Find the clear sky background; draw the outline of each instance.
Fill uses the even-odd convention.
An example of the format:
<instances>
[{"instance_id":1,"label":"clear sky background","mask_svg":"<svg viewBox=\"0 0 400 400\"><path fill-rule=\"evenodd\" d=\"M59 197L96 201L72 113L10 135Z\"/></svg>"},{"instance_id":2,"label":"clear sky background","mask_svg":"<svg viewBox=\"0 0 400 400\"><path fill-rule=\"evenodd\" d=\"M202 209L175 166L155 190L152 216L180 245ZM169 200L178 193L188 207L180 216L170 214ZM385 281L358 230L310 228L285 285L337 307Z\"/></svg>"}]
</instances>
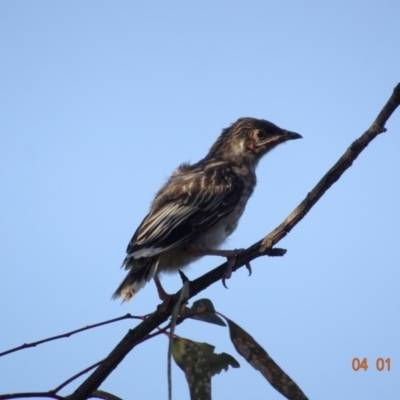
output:
<instances>
[{"instance_id":1,"label":"clear sky background","mask_svg":"<svg viewBox=\"0 0 400 400\"><path fill-rule=\"evenodd\" d=\"M296 1L135 2L131 1L4 1L0 2L0 266L0 351L128 313L143 315L153 311L159 302L152 282L127 305L109 299L124 276L121 265L129 239L147 211L156 190L182 161L199 161L225 126L244 116L264 118L303 135L304 139L287 143L262 160L258 169L258 186L237 229L224 248L248 247L274 229L296 206L353 141L368 128L400 79L400 4L397 0L332 2ZM285 258L255 259L250 279L243 268L232 276L226 291L219 282L200 295L212 299L216 308L250 332L311 399L371 400L399 398L400 345L399 340L400 109L387 124L388 132L378 137L299 225L278 246L289 249ZM0 393L50 390L74 374L106 356L136 321L124 321L0 358ZM125 399L167 398L166 360L167 339L160 336L137 347L101 387ZM273 388L236 353L229 340L227 329L189 320L176 331L181 336L214 344L217 351L235 355L242 367L213 377L214 399L283 399ZM208 256L185 271L191 280L220 264L223 260ZM173 393L176 400L189 398L184 375L173 367ZM353 357L368 358L370 369L355 373L351 367ZM163 278L166 289L173 293L181 287L178 275ZM391 372L377 372L375 362L378 357L391 358ZM77 386L79 379L62 392L69 395Z\"/></svg>"}]
</instances>

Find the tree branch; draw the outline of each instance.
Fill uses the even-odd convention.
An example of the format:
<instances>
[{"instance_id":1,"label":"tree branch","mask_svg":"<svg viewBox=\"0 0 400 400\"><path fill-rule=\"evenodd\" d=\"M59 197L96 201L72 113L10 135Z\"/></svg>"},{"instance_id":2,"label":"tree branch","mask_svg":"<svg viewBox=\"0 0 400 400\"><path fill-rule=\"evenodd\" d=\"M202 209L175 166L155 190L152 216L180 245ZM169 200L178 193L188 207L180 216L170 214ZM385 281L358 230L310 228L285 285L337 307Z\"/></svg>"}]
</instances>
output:
<instances>
[{"instance_id":1,"label":"tree branch","mask_svg":"<svg viewBox=\"0 0 400 400\"><path fill-rule=\"evenodd\" d=\"M0 400L20 399L23 398L49 398L59 400L65 400L65 398L54 393L50 392L22 392L20 393L16 393L6 394L0 395Z\"/></svg>"},{"instance_id":2,"label":"tree branch","mask_svg":"<svg viewBox=\"0 0 400 400\"><path fill-rule=\"evenodd\" d=\"M330 187L334 184L375 137L386 130L384 126L392 114L400 104L400 83L395 88L392 95L371 126L360 138L354 141L338 161L324 176L300 204L278 227L264 238L241 253L237 258L233 270L237 270L255 258L265 255L277 255L273 246L286 236L293 228L309 211ZM134 347L138 342L170 317L173 307L179 300L180 293L178 291L163 310L154 312L144 321L135 328L130 330L104 361L77 389L68 399L72 400L83 400L88 398L100 385ZM190 283L189 298L193 297L209 286L222 278L226 265L226 262Z\"/></svg>"},{"instance_id":3,"label":"tree branch","mask_svg":"<svg viewBox=\"0 0 400 400\"><path fill-rule=\"evenodd\" d=\"M38 346L39 345L50 341L57 340L63 338L67 338L78 333L91 329L119 321L127 319L139 319L143 321L144 317L137 316L133 316L129 314L109 320L94 324L85 326L86 327L81 328L62 334L44 339L35 342L27 343L5 351L0 353L0 357L1 357L14 352L25 349Z\"/></svg>"}]
</instances>

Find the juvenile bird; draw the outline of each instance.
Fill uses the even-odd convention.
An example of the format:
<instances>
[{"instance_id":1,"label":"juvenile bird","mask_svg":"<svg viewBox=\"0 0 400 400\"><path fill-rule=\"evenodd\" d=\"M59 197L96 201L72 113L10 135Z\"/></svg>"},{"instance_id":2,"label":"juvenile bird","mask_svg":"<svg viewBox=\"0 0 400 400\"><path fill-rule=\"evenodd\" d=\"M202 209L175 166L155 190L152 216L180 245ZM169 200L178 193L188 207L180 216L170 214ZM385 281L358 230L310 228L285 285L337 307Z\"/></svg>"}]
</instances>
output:
<instances>
[{"instance_id":1,"label":"juvenile bird","mask_svg":"<svg viewBox=\"0 0 400 400\"><path fill-rule=\"evenodd\" d=\"M127 248L127 254L123 264L128 274L113 295L113 300L121 296L125 302L129 300L150 280L154 278L159 289L158 273L178 270L205 255L220 255L228 258L228 266L224 279L229 278L238 250L219 250L218 248L235 229L248 201L256 185L256 177L255 170L261 157L279 144L289 140L303 138L299 134L282 129L268 121L252 118L241 118L224 130L209 151L205 158L192 165L185 163L178 167L156 195L151 205L150 210L134 234Z\"/></svg>"}]
</instances>

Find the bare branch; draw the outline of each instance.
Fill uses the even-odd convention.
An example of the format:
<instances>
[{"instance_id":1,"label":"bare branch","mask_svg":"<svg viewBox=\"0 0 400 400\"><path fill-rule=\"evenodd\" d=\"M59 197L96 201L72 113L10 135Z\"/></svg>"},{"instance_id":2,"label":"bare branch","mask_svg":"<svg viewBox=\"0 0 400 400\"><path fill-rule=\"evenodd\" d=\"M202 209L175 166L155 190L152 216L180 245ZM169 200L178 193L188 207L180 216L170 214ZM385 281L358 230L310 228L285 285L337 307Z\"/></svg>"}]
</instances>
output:
<instances>
[{"instance_id":1,"label":"bare branch","mask_svg":"<svg viewBox=\"0 0 400 400\"><path fill-rule=\"evenodd\" d=\"M143 321L144 317L137 316L133 316L129 313L125 315L117 318L116 318L98 323L92 325L88 325L82 328L78 329L59 335L48 338L38 341L30 343L26 343L22 345L8 350L0 353L0 357L4 356L11 353L28 348L35 347L41 344L62 338L66 338L78 333L91 329L108 324L127 319L139 319Z\"/></svg>"},{"instance_id":2,"label":"bare branch","mask_svg":"<svg viewBox=\"0 0 400 400\"><path fill-rule=\"evenodd\" d=\"M56 393L58 392L73 381L98 366L102 364L106 359L103 359L87 367L66 380L57 387L50 392L52 393ZM141 338L136 344L136 345L141 343L154 337L164 333L170 328L170 324L169 323L166 327L162 328L158 328L157 327L158 331L151 334L149 334ZM183 318L179 320L178 319L177 324L180 324L183 320ZM67 396L68 400L71 397Z\"/></svg>"},{"instance_id":3,"label":"bare branch","mask_svg":"<svg viewBox=\"0 0 400 400\"><path fill-rule=\"evenodd\" d=\"M273 231L263 239L244 251L237 257L234 271L252 260L263 255L277 255L273 246L289 233L293 228L308 212L323 195L342 175L371 141L379 134L386 131L384 126L394 111L400 104L400 83L395 88L392 95L372 125L360 138L353 142L349 148L292 213ZM68 399L74 400L83 400L88 398L100 385L134 347L147 335L170 317L173 307L179 302L180 292L177 292L166 307L161 311L156 311L134 329L130 330L104 361L99 366L77 389ZM189 298L193 297L206 288L221 279L225 270L226 262L201 277L191 282L189 288Z\"/></svg>"},{"instance_id":4,"label":"bare branch","mask_svg":"<svg viewBox=\"0 0 400 400\"><path fill-rule=\"evenodd\" d=\"M324 194L341 176L353 163L360 154L369 144L373 140L381 133L386 132L385 124L394 111L400 104L400 82L395 88L392 95L371 126L362 136L353 142L347 150L327 173L323 177L314 188L291 214L276 229L263 239L260 248L261 253L265 249L269 249L289 233L294 226L304 217L313 206ZM256 248L261 244L258 242L250 248Z\"/></svg>"},{"instance_id":5,"label":"bare branch","mask_svg":"<svg viewBox=\"0 0 400 400\"><path fill-rule=\"evenodd\" d=\"M65 397L60 396L52 392L20 392L22 393L18 393L6 394L0 395L0 400L16 399L25 398L50 398L60 400L65 400Z\"/></svg>"},{"instance_id":6,"label":"bare branch","mask_svg":"<svg viewBox=\"0 0 400 400\"><path fill-rule=\"evenodd\" d=\"M53 393L57 393L74 380L85 374L96 367L102 364L105 360L105 359L97 362L88 367L69 378L65 381L61 383L61 384L51 391Z\"/></svg>"}]
</instances>

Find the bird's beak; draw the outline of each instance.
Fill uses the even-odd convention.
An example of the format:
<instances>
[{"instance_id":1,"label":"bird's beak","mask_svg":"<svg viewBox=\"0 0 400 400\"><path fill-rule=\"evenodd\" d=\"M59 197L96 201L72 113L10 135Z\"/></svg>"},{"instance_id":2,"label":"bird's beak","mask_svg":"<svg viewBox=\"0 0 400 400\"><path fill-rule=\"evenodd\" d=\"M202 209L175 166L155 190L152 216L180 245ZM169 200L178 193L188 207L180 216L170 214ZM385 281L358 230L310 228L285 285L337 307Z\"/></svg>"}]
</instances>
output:
<instances>
[{"instance_id":1,"label":"bird's beak","mask_svg":"<svg viewBox=\"0 0 400 400\"><path fill-rule=\"evenodd\" d=\"M266 140L257 144L257 147L263 147L267 146L271 148L272 148L281 143L283 143L289 140L299 139L303 137L300 134L282 129L283 130L280 130L274 135L267 137Z\"/></svg>"},{"instance_id":2,"label":"bird's beak","mask_svg":"<svg viewBox=\"0 0 400 400\"><path fill-rule=\"evenodd\" d=\"M304 138L299 134L294 132L284 130L282 133L282 139L285 139L281 141L284 141L298 139Z\"/></svg>"}]
</instances>

